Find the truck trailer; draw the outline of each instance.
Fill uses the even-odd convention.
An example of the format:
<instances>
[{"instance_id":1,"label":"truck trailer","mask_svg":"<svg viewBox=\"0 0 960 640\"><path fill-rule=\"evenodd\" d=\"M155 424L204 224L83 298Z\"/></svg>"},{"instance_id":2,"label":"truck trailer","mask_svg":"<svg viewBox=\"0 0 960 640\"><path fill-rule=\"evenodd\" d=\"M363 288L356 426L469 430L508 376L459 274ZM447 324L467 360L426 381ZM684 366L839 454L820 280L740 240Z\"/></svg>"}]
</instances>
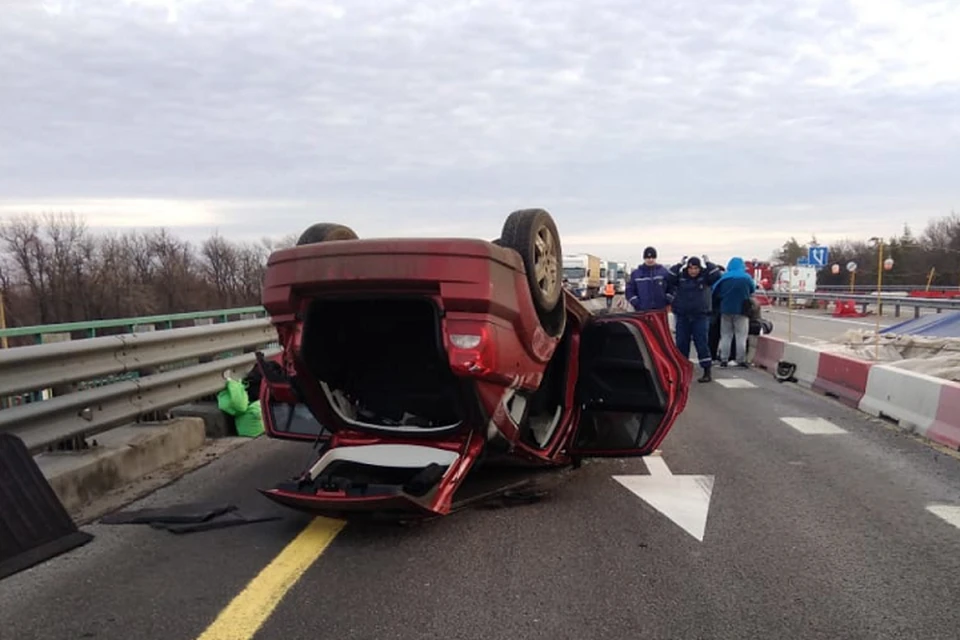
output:
<instances>
[{"instance_id":1,"label":"truck trailer","mask_svg":"<svg viewBox=\"0 0 960 640\"><path fill-rule=\"evenodd\" d=\"M568 254L563 256L563 273L564 283L575 295L584 300L594 298L600 293L605 281L601 282L606 274L606 265L602 265L602 261L600 257L590 254L582 253L580 254Z\"/></svg>"}]
</instances>

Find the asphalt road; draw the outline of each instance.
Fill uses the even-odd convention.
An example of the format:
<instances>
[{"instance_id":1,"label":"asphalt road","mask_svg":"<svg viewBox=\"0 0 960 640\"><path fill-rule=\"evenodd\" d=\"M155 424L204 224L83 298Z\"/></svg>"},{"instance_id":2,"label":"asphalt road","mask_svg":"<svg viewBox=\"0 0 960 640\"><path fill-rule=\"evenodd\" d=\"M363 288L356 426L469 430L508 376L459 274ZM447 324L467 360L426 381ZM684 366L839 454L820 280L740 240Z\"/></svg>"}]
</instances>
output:
<instances>
[{"instance_id":1,"label":"asphalt road","mask_svg":"<svg viewBox=\"0 0 960 640\"><path fill-rule=\"evenodd\" d=\"M771 336L794 342L810 344L837 339L851 329L859 330L874 331L878 321L875 315L858 318L833 318L832 310L806 309L796 309L789 313L786 306L763 306L762 311L763 315L774 323L774 330ZM913 308L903 307L900 317L896 317L892 306L886 305L880 320L881 328L892 326L913 318ZM605 304L601 298L585 302L587 308L596 309L602 308ZM937 313L932 309L921 309L921 316ZM670 324L674 327L674 319L671 313ZM875 307L868 307L873 312Z\"/></svg>"},{"instance_id":2,"label":"asphalt road","mask_svg":"<svg viewBox=\"0 0 960 640\"><path fill-rule=\"evenodd\" d=\"M860 318L833 318L830 312L811 310L796 310L791 313L784 307L763 307L762 314L774 323L774 330L771 336L790 341L808 344L834 340L850 330L859 330L874 331L876 327L876 316L871 316ZM883 316L880 320L881 329L898 323L903 320Z\"/></svg>"},{"instance_id":3,"label":"asphalt road","mask_svg":"<svg viewBox=\"0 0 960 640\"><path fill-rule=\"evenodd\" d=\"M960 505L960 460L839 405L753 371L717 371L718 381L736 377L754 383L752 389L694 384L690 405L663 446L662 458L673 473L715 476L712 499L702 543L611 478L615 475L648 473L643 460L593 461L557 476L553 491L540 503L494 509L473 509L417 527L348 525L290 589L254 637L259 640L303 638L504 638L711 638L955 639L960 625L960 529L925 509L930 504ZM180 536L135 525L89 525L97 537L90 545L0 583L0 637L6 639L180 640L198 638L224 608L309 522L305 517L276 508L284 520ZM306 461L307 446L257 439L142 501L143 506L203 500L229 500L243 507L275 509L253 490L284 478ZM780 418L824 418L843 433L802 434ZM214 636L239 640L250 637L238 631Z\"/></svg>"}]
</instances>

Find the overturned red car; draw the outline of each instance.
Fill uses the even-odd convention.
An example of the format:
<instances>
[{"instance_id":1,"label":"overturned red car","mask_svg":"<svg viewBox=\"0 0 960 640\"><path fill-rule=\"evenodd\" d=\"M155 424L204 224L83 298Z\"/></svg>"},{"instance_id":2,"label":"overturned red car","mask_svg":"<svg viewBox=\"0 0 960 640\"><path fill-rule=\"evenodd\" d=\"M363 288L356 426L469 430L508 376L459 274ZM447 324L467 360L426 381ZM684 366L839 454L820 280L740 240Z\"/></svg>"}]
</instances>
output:
<instances>
[{"instance_id":1,"label":"overturned red car","mask_svg":"<svg viewBox=\"0 0 960 640\"><path fill-rule=\"evenodd\" d=\"M295 479L261 491L266 497L293 508L338 517L371 512L424 515L448 514L466 480L476 469L500 465L565 466L591 456L644 456L659 445L686 404L692 366L675 348L664 312L594 315L562 287L560 237L552 217L542 209L528 209L509 214L498 239L426 238L359 239L347 226L323 223L306 229L295 247L271 254L263 284L263 303L278 333L282 353L273 360L259 356L261 408L269 437L317 442L318 451L311 464Z\"/></svg>"}]
</instances>

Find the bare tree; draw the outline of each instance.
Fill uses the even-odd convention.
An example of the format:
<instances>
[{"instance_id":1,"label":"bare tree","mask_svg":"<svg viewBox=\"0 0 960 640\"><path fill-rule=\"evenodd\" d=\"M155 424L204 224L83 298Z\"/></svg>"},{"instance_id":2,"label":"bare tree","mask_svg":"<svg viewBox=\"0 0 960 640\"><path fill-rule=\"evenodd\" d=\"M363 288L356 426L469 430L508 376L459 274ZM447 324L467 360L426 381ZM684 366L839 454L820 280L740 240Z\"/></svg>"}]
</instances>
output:
<instances>
[{"instance_id":1,"label":"bare tree","mask_svg":"<svg viewBox=\"0 0 960 640\"><path fill-rule=\"evenodd\" d=\"M268 257L274 251L294 246L298 236L292 234L279 238L263 238L257 243L236 243L218 234L195 246L164 229L149 232L99 233L89 229L82 218L71 213L52 213L39 216L19 215L0 222L0 292L4 297L8 325L14 326L162 314L260 304L263 277Z\"/></svg>"}]
</instances>

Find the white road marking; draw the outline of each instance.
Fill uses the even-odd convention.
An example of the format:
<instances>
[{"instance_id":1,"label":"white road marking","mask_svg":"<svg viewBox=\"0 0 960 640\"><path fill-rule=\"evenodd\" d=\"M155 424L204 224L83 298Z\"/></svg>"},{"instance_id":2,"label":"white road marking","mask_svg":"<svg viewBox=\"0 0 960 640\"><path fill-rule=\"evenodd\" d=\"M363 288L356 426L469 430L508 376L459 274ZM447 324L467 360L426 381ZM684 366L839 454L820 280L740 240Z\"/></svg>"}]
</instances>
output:
<instances>
[{"instance_id":1,"label":"white road marking","mask_svg":"<svg viewBox=\"0 0 960 640\"><path fill-rule=\"evenodd\" d=\"M790 417L780 417L781 420L799 432L808 435L830 435L843 434L848 433L843 429L838 427L831 422L822 418Z\"/></svg>"},{"instance_id":2,"label":"white road marking","mask_svg":"<svg viewBox=\"0 0 960 640\"><path fill-rule=\"evenodd\" d=\"M960 529L960 506L946 505L927 505L927 510L936 515L948 523Z\"/></svg>"},{"instance_id":3,"label":"white road marking","mask_svg":"<svg viewBox=\"0 0 960 640\"><path fill-rule=\"evenodd\" d=\"M703 542L715 476L682 475L674 476L661 456L650 456L643 459L651 475L612 476L616 481L657 510L699 541Z\"/></svg>"},{"instance_id":4,"label":"white road marking","mask_svg":"<svg viewBox=\"0 0 960 640\"><path fill-rule=\"evenodd\" d=\"M756 385L747 380L739 378L717 378L715 381L726 388L756 388Z\"/></svg>"}]
</instances>

